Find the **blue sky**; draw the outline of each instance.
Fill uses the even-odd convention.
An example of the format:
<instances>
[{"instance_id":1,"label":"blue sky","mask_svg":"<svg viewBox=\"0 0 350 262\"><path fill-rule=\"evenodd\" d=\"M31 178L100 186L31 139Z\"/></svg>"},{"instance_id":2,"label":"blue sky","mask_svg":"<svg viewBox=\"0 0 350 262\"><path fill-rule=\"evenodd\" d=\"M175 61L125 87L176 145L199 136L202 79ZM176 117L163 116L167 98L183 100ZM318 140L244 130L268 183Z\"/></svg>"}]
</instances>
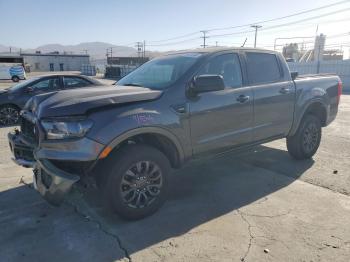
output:
<instances>
[{"instance_id":1,"label":"blue sky","mask_svg":"<svg viewBox=\"0 0 350 262\"><path fill-rule=\"evenodd\" d=\"M236 1L222 0L172 0L140 0L128 1L108 0L104 1L80 0L61 0L57 1L33 0L0 0L0 44L27 48L31 48L50 43L71 44L94 41L108 42L112 44L129 44L133 46L133 42L145 40L149 44L160 44L152 41L170 38L207 29L240 25L282 16L340 1L314 0L296 0L292 1L270 0L259 1L255 0ZM315 36L317 24L319 24L318 31L329 35L342 34L350 30L350 9L348 11L290 26L261 31L258 36L258 45L271 48L276 37L302 36ZM215 45L217 40L219 45L229 45L242 43L247 36L247 46L252 46L254 38L253 32L229 36L208 38L208 44ZM195 38L194 40L165 46L149 46L148 49L157 50L168 50L197 47L201 44L200 33L180 39L161 43L172 43L178 41ZM334 11L341 9L350 8L350 1L348 3L323 10L288 19L263 24L263 28ZM249 27L211 32L209 35L228 33L243 31L250 31ZM326 42L328 43L350 43L350 36L340 37Z\"/></svg>"}]
</instances>

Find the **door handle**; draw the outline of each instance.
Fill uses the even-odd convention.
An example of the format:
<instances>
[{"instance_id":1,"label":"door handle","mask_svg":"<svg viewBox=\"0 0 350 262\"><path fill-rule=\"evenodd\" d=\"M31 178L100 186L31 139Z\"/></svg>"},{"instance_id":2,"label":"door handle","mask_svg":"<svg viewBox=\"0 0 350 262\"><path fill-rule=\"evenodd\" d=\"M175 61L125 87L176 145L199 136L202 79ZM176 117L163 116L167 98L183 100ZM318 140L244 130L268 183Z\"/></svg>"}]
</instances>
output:
<instances>
[{"instance_id":1,"label":"door handle","mask_svg":"<svg viewBox=\"0 0 350 262\"><path fill-rule=\"evenodd\" d=\"M249 96L243 95L239 95L241 96L238 96L236 100L241 103L244 103L248 101L249 100Z\"/></svg>"},{"instance_id":2,"label":"door handle","mask_svg":"<svg viewBox=\"0 0 350 262\"><path fill-rule=\"evenodd\" d=\"M290 90L289 88L283 88L285 87L282 88L278 91L282 94L287 94L291 91Z\"/></svg>"}]
</instances>

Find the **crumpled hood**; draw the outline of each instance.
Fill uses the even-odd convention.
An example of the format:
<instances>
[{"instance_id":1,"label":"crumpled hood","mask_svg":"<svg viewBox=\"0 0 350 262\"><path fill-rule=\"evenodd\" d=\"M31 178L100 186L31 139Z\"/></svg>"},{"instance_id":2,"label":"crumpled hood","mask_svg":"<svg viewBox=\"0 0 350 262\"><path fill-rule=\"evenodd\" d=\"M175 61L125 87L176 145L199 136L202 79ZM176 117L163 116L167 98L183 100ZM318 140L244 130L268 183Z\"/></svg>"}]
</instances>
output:
<instances>
[{"instance_id":1,"label":"crumpled hood","mask_svg":"<svg viewBox=\"0 0 350 262\"><path fill-rule=\"evenodd\" d=\"M36 96L29 100L24 109L34 112L37 118L66 116L77 115L83 115L89 110L106 106L117 105L121 104L141 101L154 100L161 96L162 91L147 89L149 88L125 86L100 86L98 87L94 87L84 88L54 92Z\"/></svg>"}]
</instances>

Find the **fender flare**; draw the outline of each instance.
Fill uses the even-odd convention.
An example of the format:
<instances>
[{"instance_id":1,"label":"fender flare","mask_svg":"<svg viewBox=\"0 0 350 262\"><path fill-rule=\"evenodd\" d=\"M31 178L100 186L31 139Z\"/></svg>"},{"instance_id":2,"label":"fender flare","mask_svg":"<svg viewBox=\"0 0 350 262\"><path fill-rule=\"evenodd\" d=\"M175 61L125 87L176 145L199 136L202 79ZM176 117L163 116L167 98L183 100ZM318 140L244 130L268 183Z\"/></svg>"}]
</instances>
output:
<instances>
[{"instance_id":1,"label":"fender flare","mask_svg":"<svg viewBox=\"0 0 350 262\"><path fill-rule=\"evenodd\" d=\"M115 138L107 145L105 145L112 148L112 149L116 148L119 144L131 137L138 135L147 134L156 134L161 135L167 138L171 141L172 141L176 148L178 153L180 163L183 163L185 160L185 153L179 139L171 132L169 130L159 127L147 126L149 127L142 127L133 129L123 133Z\"/></svg>"},{"instance_id":2,"label":"fender flare","mask_svg":"<svg viewBox=\"0 0 350 262\"><path fill-rule=\"evenodd\" d=\"M295 116L292 127L288 135L289 136L291 136L295 134L298 129L301 122L304 116L307 111L312 105L317 103L322 105L326 112L326 119L328 118L329 114L329 106L327 106L323 98L314 98L304 105L304 106L301 112L296 114Z\"/></svg>"}]
</instances>

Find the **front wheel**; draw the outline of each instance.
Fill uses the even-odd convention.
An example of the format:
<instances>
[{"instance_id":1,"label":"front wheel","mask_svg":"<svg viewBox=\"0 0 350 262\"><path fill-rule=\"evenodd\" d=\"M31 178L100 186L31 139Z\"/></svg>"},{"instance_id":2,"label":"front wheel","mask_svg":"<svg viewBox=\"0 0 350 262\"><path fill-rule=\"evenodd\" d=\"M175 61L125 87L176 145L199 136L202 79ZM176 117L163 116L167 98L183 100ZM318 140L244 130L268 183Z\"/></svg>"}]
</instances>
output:
<instances>
[{"instance_id":1,"label":"front wheel","mask_svg":"<svg viewBox=\"0 0 350 262\"><path fill-rule=\"evenodd\" d=\"M113 155L108 168L108 173L102 188L107 202L112 209L123 218L135 220L143 218L152 214L159 209L166 199L168 179L169 174L171 170L168 159L158 150L152 147L145 145L129 145Z\"/></svg>"},{"instance_id":2,"label":"front wheel","mask_svg":"<svg viewBox=\"0 0 350 262\"><path fill-rule=\"evenodd\" d=\"M2 105L4 106L0 106L0 125L14 125L18 123L19 121L19 109L12 105Z\"/></svg>"},{"instance_id":3,"label":"front wheel","mask_svg":"<svg viewBox=\"0 0 350 262\"><path fill-rule=\"evenodd\" d=\"M296 159L308 159L312 157L316 152L320 144L321 138L322 129L321 128L321 124L319 119L313 115L306 115L303 119L295 135L293 136L287 137L287 148L290 155Z\"/></svg>"}]
</instances>

